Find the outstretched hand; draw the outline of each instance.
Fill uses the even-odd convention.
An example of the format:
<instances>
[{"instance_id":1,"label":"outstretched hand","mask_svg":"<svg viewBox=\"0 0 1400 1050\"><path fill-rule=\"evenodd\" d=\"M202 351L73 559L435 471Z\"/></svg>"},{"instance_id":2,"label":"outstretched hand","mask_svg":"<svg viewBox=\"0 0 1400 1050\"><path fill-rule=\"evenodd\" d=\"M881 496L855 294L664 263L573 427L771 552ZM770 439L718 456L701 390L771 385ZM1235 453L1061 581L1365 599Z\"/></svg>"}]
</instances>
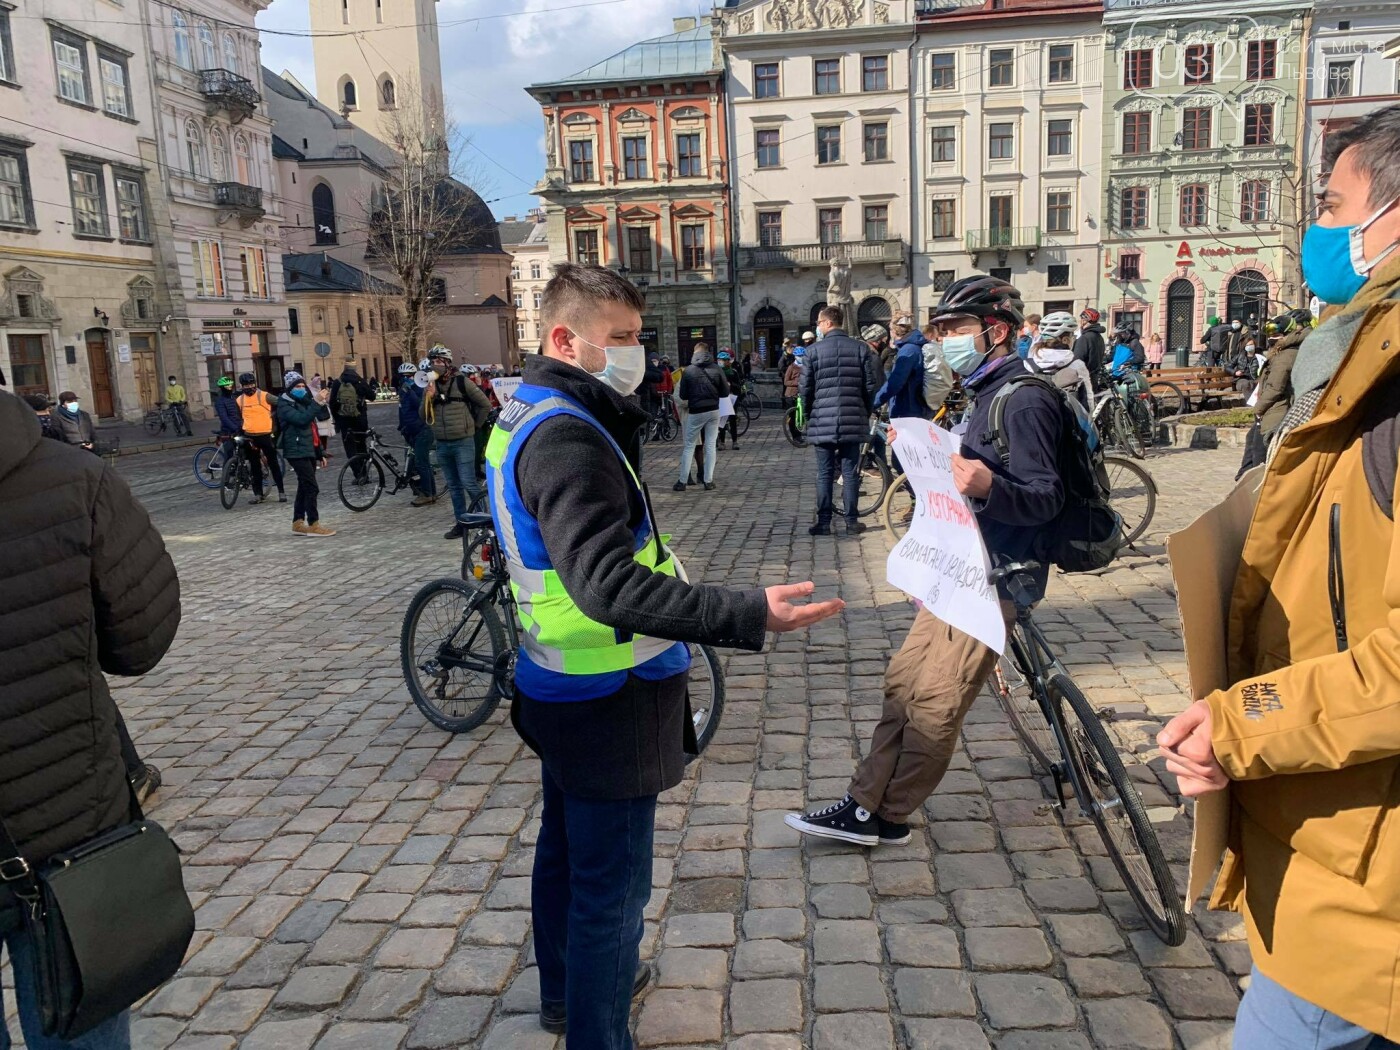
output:
<instances>
[{"instance_id":1,"label":"outstretched hand","mask_svg":"<svg viewBox=\"0 0 1400 1050\"><path fill-rule=\"evenodd\" d=\"M767 587L766 594L768 606L767 629L779 633L804 629L840 613L845 608L845 602L840 599L802 605L793 605L794 600L808 597L815 591L815 585L811 581L802 583Z\"/></svg>"}]
</instances>

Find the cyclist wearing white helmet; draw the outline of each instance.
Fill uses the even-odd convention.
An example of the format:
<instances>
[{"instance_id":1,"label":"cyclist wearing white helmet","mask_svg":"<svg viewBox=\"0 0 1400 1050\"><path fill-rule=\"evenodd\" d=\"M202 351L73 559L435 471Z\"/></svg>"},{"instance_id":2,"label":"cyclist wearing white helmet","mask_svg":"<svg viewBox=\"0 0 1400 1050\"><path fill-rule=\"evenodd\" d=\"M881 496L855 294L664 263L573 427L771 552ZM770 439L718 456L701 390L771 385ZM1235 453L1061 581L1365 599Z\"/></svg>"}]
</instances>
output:
<instances>
[{"instance_id":1,"label":"cyclist wearing white helmet","mask_svg":"<svg viewBox=\"0 0 1400 1050\"><path fill-rule=\"evenodd\" d=\"M419 492L410 505L416 507L426 506L437 502L437 491L430 458L430 451L434 443L433 431L422 419L422 402L427 384L426 359L416 366L409 361L399 365L399 416L397 428L404 439L413 449Z\"/></svg>"},{"instance_id":2,"label":"cyclist wearing white helmet","mask_svg":"<svg viewBox=\"0 0 1400 1050\"><path fill-rule=\"evenodd\" d=\"M1076 359L1071 348L1077 325L1074 317L1067 312L1056 312L1045 316L1039 324L1036 340L1032 345L1029 357L1035 369L1050 376L1057 386L1076 393L1087 410L1092 406L1092 384L1090 375L1084 363Z\"/></svg>"}]
</instances>

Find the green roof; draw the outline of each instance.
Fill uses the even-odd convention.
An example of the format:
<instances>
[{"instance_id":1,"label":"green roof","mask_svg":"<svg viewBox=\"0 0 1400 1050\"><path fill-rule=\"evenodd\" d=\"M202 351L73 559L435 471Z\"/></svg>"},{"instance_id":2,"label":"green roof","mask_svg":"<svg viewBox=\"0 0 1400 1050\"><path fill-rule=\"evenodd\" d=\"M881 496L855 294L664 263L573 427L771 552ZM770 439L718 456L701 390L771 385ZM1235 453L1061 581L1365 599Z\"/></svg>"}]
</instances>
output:
<instances>
[{"instance_id":1,"label":"green roof","mask_svg":"<svg viewBox=\"0 0 1400 1050\"><path fill-rule=\"evenodd\" d=\"M702 26L637 43L569 77L532 86L552 86L699 75L717 72L713 51L710 25Z\"/></svg>"}]
</instances>

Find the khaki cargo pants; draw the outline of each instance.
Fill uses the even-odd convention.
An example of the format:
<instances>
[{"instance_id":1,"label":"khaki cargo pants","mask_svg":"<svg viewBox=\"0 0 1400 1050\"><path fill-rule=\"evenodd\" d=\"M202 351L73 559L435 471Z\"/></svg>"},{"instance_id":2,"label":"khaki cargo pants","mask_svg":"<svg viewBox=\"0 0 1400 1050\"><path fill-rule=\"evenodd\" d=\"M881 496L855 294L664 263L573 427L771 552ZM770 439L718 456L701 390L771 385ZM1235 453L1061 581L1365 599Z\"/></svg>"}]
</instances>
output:
<instances>
[{"instance_id":1,"label":"khaki cargo pants","mask_svg":"<svg viewBox=\"0 0 1400 1050\"><path fill-rule=\"evenodd\" d=\"M887 669L882 717L874 732L870 752L857 769L848 792L863 807L890 821L902 823L934 793L950 765L966 713L991 673L999 655L979 641L920 609L908 635ZM1002 601L1002 612L1009 625L1015 622L1015 605Z\"/></svg>"}]
</instances>

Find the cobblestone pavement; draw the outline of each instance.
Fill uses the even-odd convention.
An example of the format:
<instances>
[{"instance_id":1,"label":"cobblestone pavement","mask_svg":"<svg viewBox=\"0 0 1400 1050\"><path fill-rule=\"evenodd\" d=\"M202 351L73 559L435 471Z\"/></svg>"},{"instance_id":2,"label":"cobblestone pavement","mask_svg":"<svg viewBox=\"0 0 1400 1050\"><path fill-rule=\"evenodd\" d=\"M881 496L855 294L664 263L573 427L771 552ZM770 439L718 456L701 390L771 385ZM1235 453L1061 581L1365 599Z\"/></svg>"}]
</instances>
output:
<instances>
[{"instance_id":1,"label":"cobblestone pavement","mask_svg":"<svg viewBox=\"0 0 1400 1050\"><path fill-rule=\"evenodd\" d=\"M952 772L918 818L912 845L866 852L802 841L781 823L784 812L840 796L878 716L884 665L912 620L911 606L884 582L884 534L814 540L806 534L814 499L812 453L791 449L767 417L736 450L722 453L716 492L671 493L676 446L665 446L646 465L659 516L696 578L742 586L808 578L850 603L844 617L751 654L727 654L728 706L714 744L658 809L657 858L643 950L658 976L636 1011L637 1044L780 1050L1171 1048L1225 1048L1248 952L1237 920L1197 912L1185 946L1167 950L1141 924L1091 825L1058 816L1001 713L989 700L973 706ZM441 540L447 509L410 510L405 493L354 516L323 492L323 518L341 534L321 543L292 536L285 504L220 510L214 492L141 480L182 576L185 615L174 649L156 672L115 689L141 749L166 775L155 814L183 845L199 929L182 973L140 1007L133 1029L139 1050L384 1050L439 1047L550 1048L557 1042L536 1026L537 980L531 965L528 883L539 808L538 766L499 711L485 727L455 739L429 726L409 702L398 668L398 630L408 598L425 579L452 571L460 549ZM1228 489L1238 453L1182 450L1151 459L1162 497L1144 552L1103 575L1055 579L1039 617L1092 700L1119 713L1112 725L1150 806L1176 803L1159 782L1150 735L1185 704L1183 659L1170 580L1157 543ZM1190 823L1179 815L1160 829L1182 885Z\"/></svg>"}]
</instances>

